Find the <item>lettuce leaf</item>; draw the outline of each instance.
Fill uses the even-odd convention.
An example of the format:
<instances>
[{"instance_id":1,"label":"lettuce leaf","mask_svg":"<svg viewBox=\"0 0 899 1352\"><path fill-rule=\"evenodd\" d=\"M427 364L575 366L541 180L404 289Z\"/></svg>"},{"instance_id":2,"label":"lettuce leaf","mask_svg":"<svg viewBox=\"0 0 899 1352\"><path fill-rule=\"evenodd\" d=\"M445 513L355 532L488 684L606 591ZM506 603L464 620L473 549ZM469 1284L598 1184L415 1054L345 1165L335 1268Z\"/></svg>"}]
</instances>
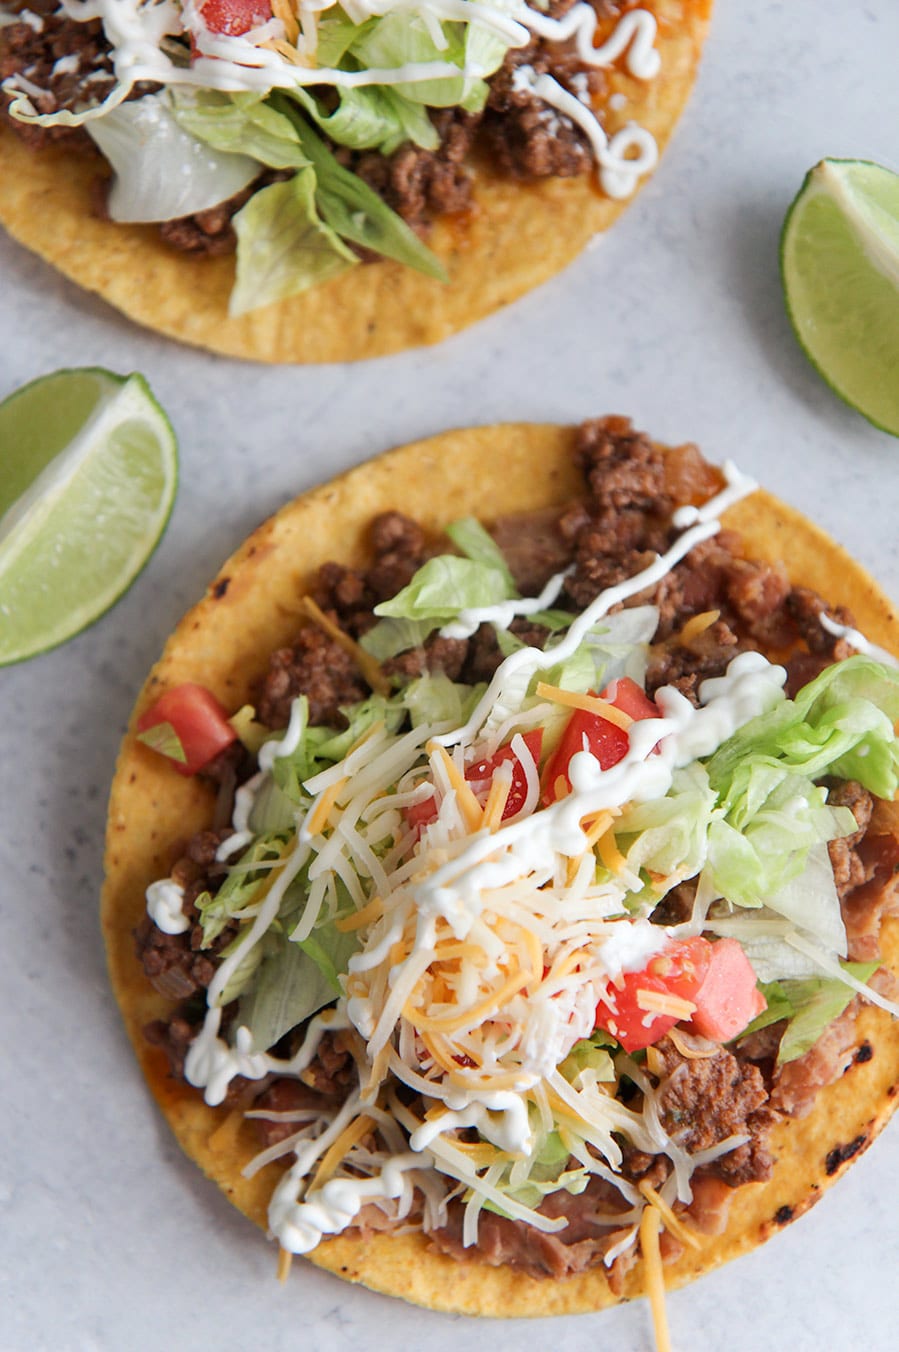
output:
<instances>
[{"instance_id":1,"label":"lettuce leaf","mask_svg":"<svg viewBox=\"0 0 899 1352\"><path fill-rule=\"evenodd\" d=\"M814 1045L825 1030L845 1009L855 994L854 990L836 978L816 978L790 979L764 984L760 987L769 1005L746 1029L741 1038L786 1018L788 1023L779 1047L777 1065L783 1065L805 1054ZM841 966L859 981L866 983L879 966L877 961L868 963L842 962Z\"/></svg>"},{"instance_id":2,"label":"lettuce leaf","mask_svg":"<svg viewBox=\"0 0 899 1352\"><path fill-rule=\"evenodd\" d=\"M316 208L316 179L312 169L304 169L286 181L274 183L256 192L232 220L238 240L236 279L229 303L229 314L238 316L265 305L286 299L340 274L358 263L358 258L342 241L337 233L319 218Z\"/></svg>"},{"instance_id":3,"label":"lettuce leaf","mask_svg":"<svg viewBox=\"0 0 899 1352\"><path fill-rule=\"evenodd\" d=\"M409 584L391 599L374 607L376 615L418 621L430 621L432 628L440 626L455 618L461 610L488 606L509 599L506 573L492 566L454 555L441 555L429 559L415 574Z\"/></svg>"},{"instance_id":4,"label":"lettuce leaf","mask_svg":"<svg viewBox=\"0 0 899 1352\"><path fill-rule=\"evenodd\" d=\"M369 69L395 69L408 64L439 62L459 66L459 75L426 79L401 85L404 96L411 101L434 107L448 107L460 105L468 111L480 111L486 98L486 86L484 80L467 77L462 72L466 56L466 30L462 24L440 23L441 41L436 40L432 27L419 16L413 16L407 10L388 14L354 38L349 51L362 67ZM497 70L506 51L497 45L490 53Z\"/></svg>"},{"instance_id":5,"label":"lettuce leaf","mask_svg":"<svg viewBox=\"0 0 899 1352\"><path fill-rule=\"evenodd\" d=\"M259 963L252 988L242 995L238 1020L251 1030L254 1050L259 1052L267 1050L289 1031L335 1000L341 992L337 976L346 972L349 960L358 947L358 936L354 933L342 934L331 921L315 929L308 939L298 944L283 934L267 936L269 950Z\"/></svg>"},{"instance_id":6,"label":"lettuce leaf","mask_svg":"<svg viewBox=\"0 0 899 1352\"><path fill-rule=\"evenodd\" d=\"M505 580L507 598L514 598L519 594L504 555L490 534L476 518L470 516L458 519L447 526L445 532L463 555L473 561L484 565L502 574ZM569 625L573 617L569 615L568 621Z\"/></svg>"},{"instance_id":7,"label":"lettuce leaf","mask_svg":"<svg viewBox=\"0 0 899 1352\"><path fill-rule=\"evenodd\" d=\"M175 98L174 115L181 127L217 150L225 152L239 152L249 155L267 167L280 170L300 170L310 165L303 151L293 123L260 95L249 93L227 94L211 90L201 90L191 93L179 93Z\"/></svg>"},{"instance_id":8,"label":"lettuce leaf","mask_svg":"<svg viewBox=\"0 0 899 1352\"><path fill-rule=\"evenodd\" d=\"M317 181L316 200L322 217L341 237L441 281L448 280L443 264L400 217L370 188L357 176L341 166L320 139L304 121L297 105L284 95L274 95L271 104L290 116L305 154L314 167Z\"/></svg>"},{"instance_id":9,"label":"lettuce leaf","mask_svg":"<svg viewBox=\"0 0 899 1352\"><path fill-rule=\"evenodd\" d=\"M182 121L169 91L163 91L119 104L101 117L83 124L112 167L116 175L107 201L111 219L122 222L153 222L171 220L215 207L247 187L261 172L262 164L249 144L213 146L206 137L198 136Z\"/></svg>"},{"instance_id":10,"label":"lettuce leaf","mask_svg":"<svg viewBox=\"0 0 899 1352\"><path fill-rule=\"evenodd\" d=\"M280 859L290 835L287 831L273 831L257 838L230 868L228 875L216 894L204 893L196 901L203 933L203 947L207 947L220 935L233 915L249 902L262 881L268 876L270 869L258 867Z\"/></svg>"},{"instance_id":11,"label":"lettuce leaf","mask_svg":"<svg viewBox=\"0 0 899 1352\"><path fill-rule=\"evenodd\" d=\"M890 669L860 654L830 666L800 691L795 700L788 700L773 711L750 721L723 744L709 761L709 777L729 810L739 801L759 792L759 779L764 770L770 776L766 793L773 789L775 780L796 773L815 780L828 773L842 779L855 779L877 796L891 800L899 787L899 742L892 731L899 714L899 670Z\"/></svg>"}]
</instances>

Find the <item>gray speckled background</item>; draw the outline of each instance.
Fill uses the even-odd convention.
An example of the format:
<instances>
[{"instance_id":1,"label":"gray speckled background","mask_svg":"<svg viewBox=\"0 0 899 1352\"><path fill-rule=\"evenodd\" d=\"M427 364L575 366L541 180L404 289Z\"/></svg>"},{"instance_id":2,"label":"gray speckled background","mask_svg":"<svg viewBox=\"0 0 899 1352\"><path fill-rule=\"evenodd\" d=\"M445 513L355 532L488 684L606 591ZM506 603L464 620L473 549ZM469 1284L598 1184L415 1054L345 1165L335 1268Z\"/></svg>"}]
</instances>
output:
<instances>
[{"instance_id":1,"label":"gray speckled background","mask_svg":"<svg viewBox=\"0 0 899 1352\"><path fill-rule=\"evenodd\" d=\"M163 546L128 595L93 629L54 653L0 673L0 841L2 1114L0 1145L0 1352L294 1351L428 1346L431 1352L480 1346L503 1352L546 1338L561 1352L607 1347L642 1352L653 1343L644 1306L529 1326L434 1316L349 1287L298 1263L286 1290L274 1283L274 1253L180 1155L144 1090L107 988L97 920L105 796L132 698L170 629L231 549L283 499L382 449L452 425L506 419L572 420L595 412L624 411L661 439L696 439L713 458L727 456L818 519L897 595L899 562L894 524L899 478L899 443L871 428L830 395L795 348L783 311L776 268L779 223L807 168L823 155L873 158L899 168L899 7L894 0L720 0L693 103L656 177L615 230L554 283L442 347L353 367L262 369L180 347L135 328L0 237L1 392L57 366L87 363L144 372L171 415L183 447L181 493ZM892 1129L812 1213L756 1253L669 1299L673 1338L681 1352L772 1348L886 1351L896 1346L899 1128Z\"/></svg>"}]
</instances>

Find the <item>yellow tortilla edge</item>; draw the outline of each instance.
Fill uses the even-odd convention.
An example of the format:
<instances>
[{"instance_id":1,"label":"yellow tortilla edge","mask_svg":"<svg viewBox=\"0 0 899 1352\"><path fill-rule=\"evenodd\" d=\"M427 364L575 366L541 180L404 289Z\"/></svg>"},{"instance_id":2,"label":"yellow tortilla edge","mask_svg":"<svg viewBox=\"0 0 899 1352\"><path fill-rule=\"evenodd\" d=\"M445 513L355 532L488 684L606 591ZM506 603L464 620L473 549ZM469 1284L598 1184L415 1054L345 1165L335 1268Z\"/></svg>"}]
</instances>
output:
<instances>
[{"instance_id":1,"label":"yellow tortilla edge","mask_svg":"<svg viewBox=\"0 0 899 1352\"><path fill-rule=\"evenodd\" d=\"M428 241L447 269L450 280L446 285L389 261L362 265L301 295L239 317L228 316L228 301L234 276L234 256L198 260L165 246L154 226L122 226L91 214L92 183L102 172L102 161L52 145L32 152L8 126L0 127L0 221L11 235L79 285L95 293L136 322L175 339L230 356L271 363L309 363L359 360L438 342L517 299L566 267L596 234L608 228L628 203L600 195L592 174L523 185L476 167L473 209L462 218L438 220ZM644 83L616 69L610 74L611 87L626 100L623 107L605 114L610 135L631 119L648 129L663 150L693 87L713 0L651 0L648 5L658 16L663 75Z\"/></svg>"},{"instance_id":2,"label":"yellow tortilla edge","mask_svg":"<svg viewBox=\"0 0 899 1352\"><path fill-rule=\"evenodd\" d=\"M206 593L174 632L138 699L134 717L164 689L186 679L201 680L232 708L243 702L272 649L289 641L298 624L296 603L319 564L331 558L349 565L363 561L365 526L376 512L399 506L434 531L462 513L493 515L566 502L579 490L580 477L571 465L574 428L508 424L445 433L386 454L295 500L262 525L228 561ZM251 1128L238 1113L207 1107L195 1093L169 1078L164 1055L145 1041L141 1029L170 1006L150 988L134 955L132 933L143 913L145 887L172 865L174 841L184 840L210 820L213 795L199 782L182 778L132 737L134 724L121 749L110 800L102 922L113 988L147 1081L183 1149L245 1214L265 1229L267 1200L280 1172L276 1164L247 1181L240 1170L258 1149ZM747 1185L734 1194L727 1230L665 1268L666 1285L676 1287L760 1244L789 1220L807 1210L883 1128L899 1097L899 1032L882 1010L866 1006L857 1027L875 1053L821 1093L808 1118L779 1124L772 1139L777 1165L770 1183ZM585 1312L617 1303L601 1269L559 1280L539 1280L470 1259L461 1263L432 1251L422 1236L378 1234L366 1240L340 1237L324 1242L310 1260L343 1278L436 1310L507 1317ZM749 557L783 559L794 583L813 587L834 603L850 607L861 630L884 647L899 653L899 618L870 575L802 513L760 490L726 513L725 524L743 531ZM884 930L884 962L899 974L899 923ZM627 1277L624 1299L642 1294L642 1264ZM899 829L895 806L881 807L890 829ZM485 484L501 496L485 501Z\"/></svg>"}]
</instances>

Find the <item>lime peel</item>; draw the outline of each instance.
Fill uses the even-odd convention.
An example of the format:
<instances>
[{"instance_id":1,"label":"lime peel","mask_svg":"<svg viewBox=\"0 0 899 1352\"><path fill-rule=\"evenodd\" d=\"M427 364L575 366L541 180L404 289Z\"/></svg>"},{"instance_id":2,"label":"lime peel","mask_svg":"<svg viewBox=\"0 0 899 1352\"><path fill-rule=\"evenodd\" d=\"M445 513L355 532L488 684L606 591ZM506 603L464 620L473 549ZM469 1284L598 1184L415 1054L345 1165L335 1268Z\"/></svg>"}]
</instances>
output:
<instances>
[{"instance_id":1,"label":"lime peel","mask_svg":"<svg viewBox=\"0 0 899 1352\"><path fill-rule=\"evenodd\" d=\"M172 428L142 376L121 377L95 367L53 373L19 390L0 405L0 456L17 493L0 518L0 665L18 661L59 644L99 618L128 588L150 557L168 522L177 486L177 446Z\"/></svg>"},{"instance_id":2,"label":"lime peel","mask_svg":"<svg viewBox=\"0 0 899 1352\"><path fill-rule=\"evenodd\" d=\"M797 337L808 358L836 394L881 429L899 436L899 175L869 161L823 160L809 172L787 215L781 237L781 270L788 314Z\"/></svg>"}]
</instances>

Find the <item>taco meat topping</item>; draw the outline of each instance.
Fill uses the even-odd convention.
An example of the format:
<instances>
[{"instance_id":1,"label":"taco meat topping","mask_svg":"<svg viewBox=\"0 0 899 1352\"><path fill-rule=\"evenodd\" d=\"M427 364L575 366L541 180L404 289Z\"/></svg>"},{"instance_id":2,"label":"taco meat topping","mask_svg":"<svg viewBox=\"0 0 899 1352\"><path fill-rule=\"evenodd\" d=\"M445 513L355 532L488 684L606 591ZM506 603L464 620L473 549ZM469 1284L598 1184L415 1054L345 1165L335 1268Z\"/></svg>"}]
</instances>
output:
<instances>
[{"instance_id":1,"label":"taco meat topping","mask_svg":"<svg viewBox=\"0 0 899 1352\"><path fill-rule=\"evenodd\" d=\"M177 852L167 884L182 912L139 927L137 956L173 1011L146 1031L178 1075L216 1102L249 1110L266 1157L284 1162L268 1219L283 1248L305 1253L325 1234L414 1226L441 1252L555 1279L598 1266L619 1293L638 1256L640 1219L647 1205L660 1208L663 1258L674 1260L695 1231L720 1234L735 1189L771 1176L773 1127L810 1111L820 1091L862 1060L856 1017L869 1001L895 1011L891 981L878 969L882 921L899 911L899 846L886 803L899 783L899 675L850 648L851 615L792 583L782 563L753 560L715 512L748 485L707 465L693 445L664 453L622 417L584 423L575 442L585 487L577 502L484 526L466 517L440 541L397 510L375 518L365 566L325 563L310 589L322 626L305 623L259 674L255 698L256 756L236 761L233 823L202 832ZM354 655L363 650L388 683L374 692ZM840 700L839 745L826 714ZM749 981L735 1014L737 971Z\"/></svg>"}]
</instances>

